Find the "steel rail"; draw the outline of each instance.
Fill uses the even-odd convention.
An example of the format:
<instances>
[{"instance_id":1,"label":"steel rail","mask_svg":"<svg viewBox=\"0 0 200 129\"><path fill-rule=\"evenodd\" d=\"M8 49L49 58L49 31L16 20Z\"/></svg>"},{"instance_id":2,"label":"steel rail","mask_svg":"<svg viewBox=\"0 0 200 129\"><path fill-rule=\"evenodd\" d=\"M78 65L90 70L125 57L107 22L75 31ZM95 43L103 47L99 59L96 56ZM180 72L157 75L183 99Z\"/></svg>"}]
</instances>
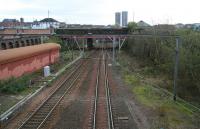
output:
<instances>
[{"instance_id":1,"label":"steel rail","mask_svg":"<svg viewBox=\"0 0 200 129\"><path fill-rule=\"evenodd\" d=\"M41 126L42 128L42 126L51 114L53 111L58 105L63 98L69 91L74 85L74 84L77 80L79 77L81 73L79 73L75 78L71 84L64 93L54 106L51 110L47 115L40 125L39 125L37 129L39 129Z\"/></svg>"},{"instance_id":2,"label":"steel rail","mask_svg":"<svg viewBox=\"0 0 200 129\"><path fill-rule=\"evenodd\" d=\"M74 79L69 87L60 98L55 105L52 105L53 107L54 108L50 107L48 107L52 109L46 114L44 112L44 115L46 115L45 119L44 118L42 122L42 123L39 124L38 128L42 126L40 125L44 123L44 122L51 113L53 110L53 108L54 110L57 104L58 106L58 104L66 93L68 92L66 91L70 91L69 90L73 85L75 81L79 76L80 75L80 70L77 70L81 67L81 63L75 70L71 72L69 76L64 80L60 83L62 84L58 83L61 84L55 89L53 93L49 96L48 97L35 111L31 114L29 118L24 121L24 123L17 129L22 129L25 125L36 113L40 111L40 110L47 102L48 101L49 101L54 98L51 97L57 94L56 93L57 91L59 95L59 89L61 89L65 84L68 80L72 78L73 79L73 75L75 76L76 71L79 71L79 72L78 76L74 77L76 78Z\"/></svg>"},{"instance_id":3,"label":"steel rail","mask_svg":"<svg viewBox=\"0 0 200 129\"><path fill-rule=\"evenodd\" d=\"M97 76L96 81L95 96L94 106L93 119L93 129L96 129L96 124L97 118L96 120L97 111L97 107L98 109L97 105L99 97L98 96L98 90L100 74L101 61L102 61L103 61L103 63L104 69L103 69L105 74L104 85L106 93L106 99L107 115L108 119L107 123L108 125L108 129L114 129L114 123L112 109L111 101L110 92L108 79L108 75L106 61L106 56L103 52L102 55L103 53L103 59L99 58L99 63Z\"/></svg>"},{"instance_id":4,"label":"steel rail","mask_svg":"<svg viewBox=\"0 0 200 129\"><path fill-rule=\"evenodd\" d=\"M96 129L96 116L97 110L98 96L98 92L99 78L100 68L101 60L99 57L98 70L98 71L96 79L95 93L95 97L94 106L93 119L93 129Z\"/></svg>"},{"instance_id":5,"label":"steel rail","mask_svg":"<svg viewBox=\"0 0 200 129\"><path fill-rule=\"evenodd\" d=\"M112 109L111 99L110 94L109 84L108 77L107 64L106 55L104 61L105 76L105 83L106 95L107 107L108 119L108 123L109 129L114 129L114 123Z\"/></svg>"}]
</instances>

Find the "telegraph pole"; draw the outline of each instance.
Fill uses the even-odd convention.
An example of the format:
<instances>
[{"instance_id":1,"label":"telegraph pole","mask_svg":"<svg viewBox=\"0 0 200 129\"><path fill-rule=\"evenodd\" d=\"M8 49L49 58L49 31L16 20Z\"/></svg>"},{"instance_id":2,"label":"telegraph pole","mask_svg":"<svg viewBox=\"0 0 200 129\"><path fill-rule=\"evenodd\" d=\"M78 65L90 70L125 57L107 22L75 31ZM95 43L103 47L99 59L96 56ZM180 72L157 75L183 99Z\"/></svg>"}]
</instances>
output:
<instances>
[{"instance_id":1,"label":"telegraph pole","mask_svg":"<svg viewBox=\"0 0 200 129\"><path fill-rule=\"evenodd\" d=\"M174 80L173 95L173 100L176 101L176 97L177 93L176 92L176 88L178 83L177 82L178 74L178 70L179 56L179 39L177 36L176 40L176 44L175 55L175 59L174 74Z\"/></svg>"}]
</instances>

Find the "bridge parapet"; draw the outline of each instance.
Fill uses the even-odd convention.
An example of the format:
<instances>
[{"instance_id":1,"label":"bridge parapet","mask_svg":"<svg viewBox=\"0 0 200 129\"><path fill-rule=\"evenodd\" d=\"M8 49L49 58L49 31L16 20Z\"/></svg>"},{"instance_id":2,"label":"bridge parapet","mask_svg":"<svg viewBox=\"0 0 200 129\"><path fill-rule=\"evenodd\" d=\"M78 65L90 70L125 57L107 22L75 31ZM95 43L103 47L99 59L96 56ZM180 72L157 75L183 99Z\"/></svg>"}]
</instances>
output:
<instances>
[{"instance_id":1,"label":"bridge parapet","mask_svg":"<svg viewBox=\"0 0 200 129\"><path fill-rule=\"evenodd\" d=\"M128 33L128 28L119 28L121 29L115 28L97 28L85 29L85 28L83 29L79 28L81 29L76 29L72 28L74 29L56 29L53 31L57 34L55 35L127 35Z\"/></svg>"}]
</instances>

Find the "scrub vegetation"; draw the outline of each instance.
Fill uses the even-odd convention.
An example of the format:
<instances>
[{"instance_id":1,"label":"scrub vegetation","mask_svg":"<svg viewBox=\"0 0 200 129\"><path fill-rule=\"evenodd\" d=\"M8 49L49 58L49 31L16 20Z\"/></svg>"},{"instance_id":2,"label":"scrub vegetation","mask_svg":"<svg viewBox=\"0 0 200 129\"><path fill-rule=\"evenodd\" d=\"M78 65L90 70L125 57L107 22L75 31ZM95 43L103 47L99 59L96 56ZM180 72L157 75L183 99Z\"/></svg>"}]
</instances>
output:
<instances>
[{"instance_id":1,"label":"scrub vegetation","mask_svg":"<svg viewBox=\"0 0 200 129\"><path fill-rule=\"evenodd\" d=\"M136 99L142 107L148 111L145 115L147 115L147 116L150 121L151 125L150 129L156 129L160 128L169 129L189 129L187 128L193 129L197 129L199 126L200 119L198 110L192 106L178 98L176 102L173 101L173 97L172 93L169 92L163 88L159 87L156 87L157 84L162 85L160 81L157 77L153 75L151 76L149 72L146 76L146 73L143 68L141 71L141 66L139 66L143 63L141 62L134 57L129 56L126 52L121 52L120 56L118 57L118 61L120 64L120 66L125 83L129 85ZM161 79L165 78L164 76L160 76ZM151 78L151 80L149 79L147 78Z\"/></svg>"},{"instance_id":2,"label":"scrub vegetation","mask_svg":"<svg viewBox=\"0 0 200 129\"><path fill-rule=\"evenodd\" d=\"M34 81L31 79L35 78L35 80L37 76L41 75L41 71L37 71L37 72L31 74L27 74L19 78L15 78L13 77L7 80L1 80L0 83L0 93L13 94L17 94L23 92L25 93L26 91L24 90L27 90L27 92L31 91L27 89L29 88L29 89L32 87L28 87L34 84Z\"/></svg>"},{"instance_id":3,"label":"scrub vegetation","mask_svg":"<svg viewBox=\"0 0 200 129\"><path fill-rule=\"evenodd\" d=\"M129 38L123 48L123 51L119 54L118 59L122 69L123 73L123 77L125 81L131 88L136 100L140 103L142 107L146 109L149 113L146 114L151 122L151 128L154 129L160 128L169 129L198 129L200 126L200 110L198 109L200 106L200 71L200 64L200 32L195 31L186 29L174 30L172 33L166 26L165 30L167 35L170 34L176 34L180 35L180 45L178 77L178 81L177 92L178 98L176 102L173 101L173 83L175 55L176 40L172 37L166 38L162 38L154 36L152 37L137 37ZM162 34L155 29L147 33L154 35ZM131 29L129 25L130 32L135 33L131 30L138 27L132 26Z\"/></svg>"},{"instance_id":4,"label":"scrub vegetation","mask_svg":"<svg viewBox=\"0 0 200 129\"><path fill-rule=\"evenodd\" d=\"M140 71L144 76L148 76L150 78L160 78L164 84L160 86L172 92L173 88L173 79L175 56L175 51L176 43L175 38L171 37L167 38L162 38L154 36L152 37L137 37L129 38L125 46L124 45L124 50L127 54L135 59L140 62ZM200 32L187 29L174 30L173 33L167 26L162 33L154 29L148 32L153 35L166 34L176 34L180 35L180 49L178 75L178 81L177 92L178 96L186 100L195 105L200 107L200 62ZM130 31L134 27L135 29L135 26L129 27Z\"/></svg>"}]
</instances>

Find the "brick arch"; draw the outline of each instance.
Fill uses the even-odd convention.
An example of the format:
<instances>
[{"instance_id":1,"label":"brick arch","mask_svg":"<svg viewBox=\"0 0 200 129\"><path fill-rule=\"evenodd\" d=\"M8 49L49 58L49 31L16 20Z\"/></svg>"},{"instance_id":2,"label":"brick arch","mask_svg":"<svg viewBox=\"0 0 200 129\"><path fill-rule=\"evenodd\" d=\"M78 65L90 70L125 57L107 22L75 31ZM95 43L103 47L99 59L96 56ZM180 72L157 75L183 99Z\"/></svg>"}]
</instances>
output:
<instances>
[{"instance_id":1,"label":"brick arch","mask_svg":"<svg viewBox=\"0 0 200 129\"><path fill-rule=\"evenodd\" d=\"M30 46L30 42L28 38L26 41L26 45L29 46Z\"/></svg>"},{"instance_id":2,"label":"brick arch","mask_svg":"<svg viewBox=\"0 0 200 129\"><path fill-rule=\"evenodd\" d=\"M20 46L19 42L17 40L15 43L16 48L19 48Z\"/></svg>"},{"instance_id":3,"label":"brick arch","mask_svg":"<svg viewBox=\"0 0 200 129\"><path fill-rule=\"evenodd\" d=\"M14 48L14 46L13 42L9 42L8 44L9 48Z\"/></svg>"},{"instance_id":4,"label":"brick arch","mask_svg":"<svg viewBox=\"0 0 200 129\"><path fill-rule=\"evenodd\" d=\"M25 45L24 41L22 39L21 41L21 46L24 47Z\"/></svg>"},{"instance_id":5,"label":"brick arch","mask_svg":"<svg viewBox=\"0 0 200 129\"><path fill-rule=\"evenodd\" d=\"M37 37L35 40L35 44L39 44Z\"/></svg>"},{"instance_id":6,"label":"brick arch","mask_svg":"<svg viewBox=\"0 0 200 129\"><path fill-rule=\"evenodd\" d=\"M6 43L2 42L1 45L1 49L3 49L3 50L7 49Z\"/></svg>"},{"instance_id":7,"label":"brick arch","mask_svg":"<svg viewBox=\"0 0 200 129\"><path fill-rule=\"evenodd\" d=\"M31 43L31 45L32 45L36 44L34 43L34 39L30 39Z\"/></svg>"}]
</instances>

